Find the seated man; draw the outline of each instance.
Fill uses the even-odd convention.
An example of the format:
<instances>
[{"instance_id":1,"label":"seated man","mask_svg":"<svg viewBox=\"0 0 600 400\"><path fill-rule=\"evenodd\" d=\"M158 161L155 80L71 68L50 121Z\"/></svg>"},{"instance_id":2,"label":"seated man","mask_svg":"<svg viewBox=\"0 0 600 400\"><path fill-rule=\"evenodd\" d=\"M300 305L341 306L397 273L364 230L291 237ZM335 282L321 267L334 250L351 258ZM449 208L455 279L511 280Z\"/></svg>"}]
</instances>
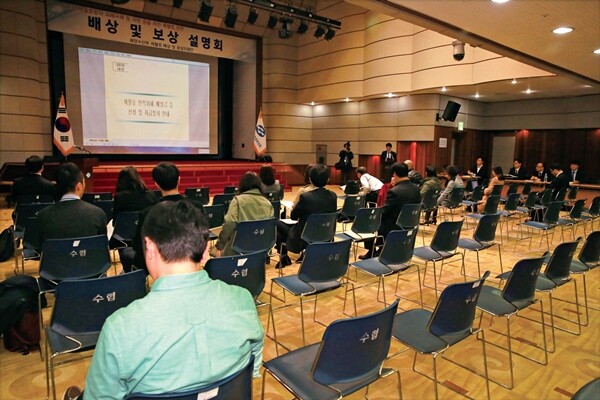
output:
<instances>
[{"instance_id":1,"label":"seated man","mask_svg":"<svg viewBox=\"0 0 600 400\"><path fill-rule=\"evenodd\" d=\"M366 167L359 167L356 171L357 176L360 181L360 190L358 194L365 195L366 201L369 202L376 203L379 193L384 184L377 178L367 173Z\"/></svg>"},{"instance_id":2,"label":"seated man","mask_svg":"<svg viewBox=\"0 0 600 400\"><path fill-rule=\"evenodd\" d=\"M549 170L547 170L544 163L539 161L536 165L535 169L535 173L532 175L531 180L535 182L548 182L552 181L553 177Z\"/></svg>"},{"instance_id":3,"label":"seated man","mask_svg":"<svg viewBox=\"0 0 600 400\"><path fill-rule=\"evenodd\" d=\"M186 198L180 194L179 190L180 176L179 171L176 165L170 162L162 162L154 167L152 173L153 179L160 190L162 195L160 202L177 202ZM141 232L146 216L154 205L140 212L138 221L136 234L133 240L132 247L126 248L120 254L121 258L121 262L125 271L130 271L133 263L137 269L146 269L143 251L143 245L141 237ZM189 201L204 214L203 206L199 199L186 199Z\"/></svg>"},{"instance_id":4,"label":"seated man","mask_svg":"<svg viewBox=\"0 0 600 400\"><path fill-rule=\"evenodd\" d=\"M25 162L25 166L28 172L22 177L16 178L12 186L11 198L13 202L17 202L20 195L45 195L53 197L55 196L55 185L50 181L41 176L44 169L43 159L38 156L34 155L27 158Z\"/></svg>"},{"instance_id":5,"label":"seated man","mask_svg":"<svg viewBox=\"0 0 600 400\"><path fill-rule=\"evenodd\" d=\"M258 376L262 361L264 334L253 299L246 289L210 279L208 275L200 266L200 262L207 254L208 225L202 213L188 201L158 203L149 211L142 232L146 264L154 282L150 291L146 296L117 311L107 319L102 329L86 379L84 399L122 399L133 393L156 394L189 391L222 379L240 371L254 354L254 375ZM81 393L76 387L70 387L64 399L77 399Z\"/></svg>"},{"instance_id":6,"label":"seated man","mask_svg":"<svg viewBox=\"0 0 600 400\"><path fill-rule=\"evenodd\" d=\"M520 180L526 180L530 176L525 169L522 164L522 160L518 158L516 158L513 163L513 167L511 168L510 169L507 177L511 179Z\"/></svg>"},{"instance_id":7,"label":"seated man","mask_svg":"<svg viewBox=\"0 0 600 400\"><path fill-rule=\"evenodd\" d=\"M55 239L85 237L106 234L107 217L103 210L80 199L85 190L85 180L82 172L74 163L68 162L61 165L56 171L57 193L61 197L59 202L43 209L38 214L40 240L41 244L45 239Z\"/></svg>"},{"instance_id":8,"label":"seated man","mask_svg":"<svg viewBox=\"0 0 600 400\"><path fill-rule=\"evenodd\" d=\"M404 164L406 164L408 168L408 177L410 180L410 182L416 185L420 186L423 180L422 176L419 172L414 169L414 165L412 161L410 160L406 160L405 159Z\"/></svg>"},{"instance_id":9,"label":"seated man","mask_svg":"<svg viewBox=\"0 0 600 400\"><path fill-rule=\"evenodd\" d=\"M290 226L281 221L277 221L277 248L281 250L281 243L286 242L286 247L282 256L282 265L278 262L276 268L284 267L291 264L286 252L289 250L295 253L299 253L306 248L307 243L300 239L308 218L311 214L320 213L333 213L337 211L337 197L335 193L325 188L329 179L330 171L328 167L322 164L317 164L312 167L309 172L310 181L316 188L301 195L298 202L291 212L291 219L299 222Z\"/></svg>"}]
</instances>

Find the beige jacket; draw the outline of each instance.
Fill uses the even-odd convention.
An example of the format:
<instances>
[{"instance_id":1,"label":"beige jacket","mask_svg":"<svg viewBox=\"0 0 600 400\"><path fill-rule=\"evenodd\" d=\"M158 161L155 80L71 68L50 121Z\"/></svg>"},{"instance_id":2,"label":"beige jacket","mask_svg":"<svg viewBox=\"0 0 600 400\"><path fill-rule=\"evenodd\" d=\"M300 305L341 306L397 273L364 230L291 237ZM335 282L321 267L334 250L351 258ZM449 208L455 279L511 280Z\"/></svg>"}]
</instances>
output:
<instances>
[{"instance_id":1,"label":"beige jacket","mask_svg":"<svg viewBox=\"0 0 600 400\"><path fill-rule=\"evenodd\" d=\"M235 254L231 248L233 236L237 223L243 221L267 219L274 217L274 212L272 204L262 195L258 189L252 189L234 197L224 218L224 223L216 244L217 249L222 250L222 255L226 256Z\"/></svg>"}]
</instances>

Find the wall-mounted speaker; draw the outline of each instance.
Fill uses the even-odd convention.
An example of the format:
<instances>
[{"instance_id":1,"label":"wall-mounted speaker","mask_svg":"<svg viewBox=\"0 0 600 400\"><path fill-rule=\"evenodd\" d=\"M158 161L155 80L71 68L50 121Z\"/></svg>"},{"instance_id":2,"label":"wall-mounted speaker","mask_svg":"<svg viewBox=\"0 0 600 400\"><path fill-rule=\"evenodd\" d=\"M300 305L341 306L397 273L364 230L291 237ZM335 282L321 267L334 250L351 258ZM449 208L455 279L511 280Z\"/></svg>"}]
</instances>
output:
<instances>
[{"instance_id":1,"label":"wall-mounted speaker","mask_svg":"<svg viewBox=\"0 0 600 400\"><path fill-rule=\"evenodd\" d=\"M461 106L462 105L453 101L448 101L448 102L443 113L441 118L444 120L449 121L455 121L456 118L458 113Z\"/></svg>"}]
</instances>

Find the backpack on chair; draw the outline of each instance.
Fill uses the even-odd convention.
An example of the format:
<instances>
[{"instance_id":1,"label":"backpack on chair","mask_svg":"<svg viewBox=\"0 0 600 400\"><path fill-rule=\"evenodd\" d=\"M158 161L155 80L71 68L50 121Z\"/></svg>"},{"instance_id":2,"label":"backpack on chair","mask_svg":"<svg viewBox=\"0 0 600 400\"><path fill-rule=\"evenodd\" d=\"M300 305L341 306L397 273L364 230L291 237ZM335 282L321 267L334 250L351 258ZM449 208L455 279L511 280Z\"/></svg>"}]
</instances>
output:
<instances>
[{"instance_id":1,"label":"backpack on chair","mask_svg":"<svg viewBox=\"0 0 600 400\"><path fill-rule=\"evenodd\" d=\"M14 255L14 227L10 226L3 230L0 234L0 262L8 260Z\"/></svg>"},{"instance_id":2,"label":"backpack on chair","mask_svg":"<svg viewBox=\"0 0 600 400\"><path fill-rule=\"evenodd\" d=\"M21 275L12 277L0 283L0 331L3 335L4 346L7 350L20 352L24 355L35 349L39 349L40 335L39 323L38 296L39 290L35 278ZM45 304L45 298L42 298L42 308Z\"/></svg>"}]
</instances>

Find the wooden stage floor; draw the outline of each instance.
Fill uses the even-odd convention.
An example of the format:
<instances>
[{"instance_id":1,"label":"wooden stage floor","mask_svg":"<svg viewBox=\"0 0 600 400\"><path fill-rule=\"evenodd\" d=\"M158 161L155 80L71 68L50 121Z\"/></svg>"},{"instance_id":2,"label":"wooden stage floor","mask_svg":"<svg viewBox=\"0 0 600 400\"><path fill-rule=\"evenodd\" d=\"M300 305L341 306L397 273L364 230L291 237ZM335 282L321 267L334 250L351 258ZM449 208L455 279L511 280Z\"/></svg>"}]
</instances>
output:
<instances>
[{"instance_id":1,"label":"wooden stage floor","mask_svg":"<svg viewBox=\"0 0 600 400\"><path fill-rule=\"evenodd\" d=\"M556 353L549 353L549 365L542 366L515 355L515 388L510 391L490 382L492 399L546 399L567 400L584 384L600 375L600 312L590 310L590 322L579 337L556 330ZM44 364L37 353L26 355L8 352L2 347L0 351L0 400L19 400L42 399L46 394ZM409 351L387 362L387 366L399 368L402 379L404 399L433 399L433 383L412 371L413 352ZM446 385L456 387L472 398L486 399L484 380L442 359L439 363L439 377ZM299 305L275 311L278 337L282 342L295 348L301 345L300 314ZM513 343L515 350L538 357L542 352L532 350L521 342L541 342L541 334L539 326L517 317L512 323L512 333L522 339ZM515 250L516 229L510 232L511 239L502 246L503 269L510 270L518 259L541 255L542 251L535 241L532 250L528 250L528 241L519 243ZM57 392L61 398L65 388L73 384L83 385L90 358L83 361L60 367L56 369ZM342 318L343 291L328 293L319 298L318 319L327 323ZM449 351L451 357L481 369L481 343L473 339L468 339ZM490 376L504 381L508 379L508 362L506 352L488 345L488 357ZM370 399L399 399L396 379L393 375L373 384L369 391ZM359 314L364 314L381 309L383 305L375 300L377 284L356 290ZM600 267L587 275L588 294L591 306L600 307ZM400 282L400 295L412 298L418 298L417 274L402 275ZM288 399L294 397L268 375L265 398L271 400ZM312 343L319 341L324 331L323 327L311 321L312 305L311 304L306 313L307 342ZM500 271L497 251L492 249L481 254L482 269L490 269L493 276ZM457 264L445 266L443 280L447 282L463 281ZM575 306L554 301L557 314L575 316ZM12 276L14 263L12 259L0 264L0 280ZM268 360L276 356L274 343L267 338L264 350L264 359ZM10 225L11 209L1 209L0 214L0 229ZM573 298L572 285L567 285L556 292L556 297ZM476 274L475 254L466 254L467 271ZM440 397L444 399L458 399L462 397L445 388L440 388ZM418 357L420 369L431 372L431 358ZM36 262L26 262L26 273L36 276L38 266ZM486 330L486 339L504 344L504 339L498 335ZM255 379L254 384L254 399L260 399L261 379ZM272 263L267 266L267 281L278 275ZM432 290L424 290L426 304L434 305ZM434 226L427 226L425 230L425 243L431 240ZM267 308L261 307L258 314L266 328ZM415 304L403 299L399 306L405 309L416 308ZM395 277L387 279L388 294L393 293ZM392 341L391 354L403 349L398 342ZM286 192L286 199L292 200L298 190L295 186L291 192ZM364 390L347 397L353 399L364 398ZM299 263L284 269L286 274L294 273ZM494 327L505 330L505 321L495 321ZM368 282L370 278L360 274L356 277L360 283ZM46 321L50 318L50 308L45 308L43 314ZM473 231L463 229L462 237L470 237ZM554 235L553 247L559 243L560 235ZM581 295L582 280L578 275L577 280ZM541 295L547 311L547 295ZM523 314L538 317L539 313L526 312ZM490 278L487 283L493 286L497 280ZM483 322L486 328L490 320L486 316ZM422 245L420 234L416 246ZM583 235L583 229L579 228L577 235ZM330 186L334 190L340 192L338 187ZM274 306L283 304L275 300ZM287 301L294 301L288 294Z\"/></svg>"}]
</instances>

